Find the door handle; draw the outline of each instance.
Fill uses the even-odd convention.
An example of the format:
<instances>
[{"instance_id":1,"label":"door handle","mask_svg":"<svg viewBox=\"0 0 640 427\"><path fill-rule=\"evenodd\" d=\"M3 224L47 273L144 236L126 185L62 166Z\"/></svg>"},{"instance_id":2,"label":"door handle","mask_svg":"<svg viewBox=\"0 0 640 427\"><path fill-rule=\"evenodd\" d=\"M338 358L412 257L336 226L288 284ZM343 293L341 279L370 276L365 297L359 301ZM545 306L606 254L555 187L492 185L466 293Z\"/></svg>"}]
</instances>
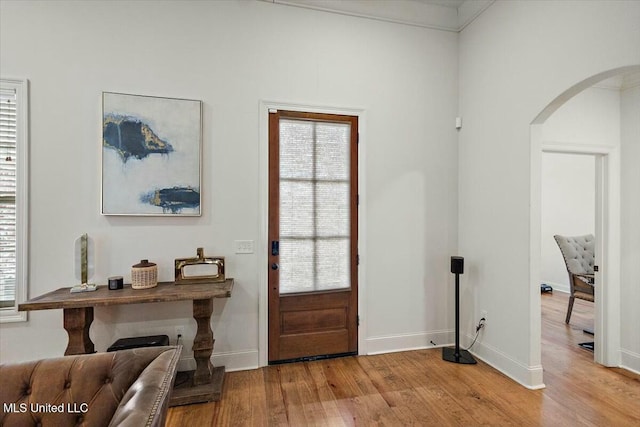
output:
<instances>
[{"instance_id":1,"label":"door handle","mask_svg":"<svg viewBox=\"0 0 640 427\"><path fill-rule=\"evenodd\" d=\"M272 263L271 268L273 270L277 270L279 269L279 265L276 263Z\"/></svg>"}]
</instances>

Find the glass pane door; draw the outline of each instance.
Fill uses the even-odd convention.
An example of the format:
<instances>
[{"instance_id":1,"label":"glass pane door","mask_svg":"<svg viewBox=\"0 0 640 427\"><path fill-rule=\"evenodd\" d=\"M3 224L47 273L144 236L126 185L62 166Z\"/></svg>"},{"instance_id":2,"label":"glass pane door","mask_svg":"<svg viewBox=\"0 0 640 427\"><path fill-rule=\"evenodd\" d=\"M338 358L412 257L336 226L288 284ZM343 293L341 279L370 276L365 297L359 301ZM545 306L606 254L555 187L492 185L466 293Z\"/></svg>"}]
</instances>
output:
<instances>
[{"instance_id":1,"label":"glass pane door","mask_svg":"<svg viewBox=\"0 0 640 427\"><path fill-rule=\"evenodd\" d=\"M279 183L280 197L280 277L279 288L281 294L350 288L350 147L351 125L347 123L337 123L292 119L281 119L279 127L280 175Z\"/></svg>"}]
</instances>

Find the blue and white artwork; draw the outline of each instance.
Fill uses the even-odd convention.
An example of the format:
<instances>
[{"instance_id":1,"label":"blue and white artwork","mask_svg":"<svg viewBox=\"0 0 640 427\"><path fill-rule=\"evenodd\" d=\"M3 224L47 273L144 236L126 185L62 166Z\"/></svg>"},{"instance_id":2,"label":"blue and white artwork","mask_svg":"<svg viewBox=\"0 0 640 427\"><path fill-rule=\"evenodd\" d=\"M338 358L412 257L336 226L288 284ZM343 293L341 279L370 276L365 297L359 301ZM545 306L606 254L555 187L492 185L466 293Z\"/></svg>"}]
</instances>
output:
<instances>
[{"instance_id":1,"label":"blue and white artwork","mask_svg":"<svg viewBox=\"0 0 640 427\"><path fill-rule=\"evenodd\" d=\"M102 213L106 215L152 215L165 216L169 215L200 216L201 196L200 189L201 181L200 164L202 129L201 123L202 111L202 101L103 92L102 155Z\"/></svg>"}]
</instances>

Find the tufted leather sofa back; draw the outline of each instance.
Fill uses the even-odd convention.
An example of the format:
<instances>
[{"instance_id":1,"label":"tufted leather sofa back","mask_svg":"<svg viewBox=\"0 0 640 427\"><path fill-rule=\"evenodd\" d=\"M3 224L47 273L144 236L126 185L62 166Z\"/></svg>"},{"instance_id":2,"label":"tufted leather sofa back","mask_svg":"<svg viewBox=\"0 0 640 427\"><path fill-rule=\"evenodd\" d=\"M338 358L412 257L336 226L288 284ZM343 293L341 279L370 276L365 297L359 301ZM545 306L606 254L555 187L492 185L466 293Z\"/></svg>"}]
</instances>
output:
<instances>
[{"instance_id":1,"label":"tufted leather sofa back","mask_svg":"<svg viewBox=\"0 0 640 427\"><path fill-rule=\"evenodd\" d=\"M0 418L0 426L107 426L111 425L132 426L163 425L174 380L181 347L149 347L114 352L62 357L15 364L0 365L0 398L3 408Z\"/></svg>"},{"instance_id":2,"label":"tufted leather sofa back","mask_svg":"<svg viewBox=\"0 0 640 427\"><path fill-rule=\"evenodd\" d=\"M573 274L593 274L595 261L595 240L592 234L587 235L571 237L556 235L554 237L563 255L568 271Z\"/></svg>"}]
</instances>

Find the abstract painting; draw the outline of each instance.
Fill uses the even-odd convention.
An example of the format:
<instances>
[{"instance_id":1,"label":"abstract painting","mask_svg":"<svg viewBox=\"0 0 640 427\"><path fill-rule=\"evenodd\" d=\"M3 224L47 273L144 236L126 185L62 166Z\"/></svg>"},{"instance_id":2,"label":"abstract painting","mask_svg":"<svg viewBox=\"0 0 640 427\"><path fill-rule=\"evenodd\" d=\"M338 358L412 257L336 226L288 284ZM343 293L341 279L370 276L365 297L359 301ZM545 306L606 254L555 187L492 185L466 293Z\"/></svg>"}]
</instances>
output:
<instances>
[{"instance_id":1,"label":"abstract painting","mask_svg":"<svg viewBox=\"0 0 640 427\"><path fill-rule=\"evenodd\" d=\"M102 140L102 215L190 216L199 216L201 212L201 173L202 101L123 94L103 91Z\"/></svg>"}]
</instances>

